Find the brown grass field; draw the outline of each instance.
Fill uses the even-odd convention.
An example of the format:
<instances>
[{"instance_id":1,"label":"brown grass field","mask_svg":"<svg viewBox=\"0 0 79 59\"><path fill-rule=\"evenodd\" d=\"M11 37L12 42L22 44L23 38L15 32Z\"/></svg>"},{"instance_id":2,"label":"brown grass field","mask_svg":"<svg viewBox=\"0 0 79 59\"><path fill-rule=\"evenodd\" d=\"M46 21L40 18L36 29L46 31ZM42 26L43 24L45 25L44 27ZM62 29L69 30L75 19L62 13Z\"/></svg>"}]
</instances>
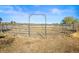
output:
<instances>
[{"instance_id":1,"label":"brown grass field","mask_svg":"<svg viewBox=\"0 0 79 59\"><path fill-rule=\"evenodd\" d=\"M14 28L8 31L4 32L5 36L6 37L0 38L0 40L2 40L0 44L0 52L5 53L5 52L8 53L27 53L25 52L30 53L64 53L64 52L68 53L66 52L70 53L75 52L79 52L79 39L68 33L69 34L65 33L62 33L62 28L59 26L47 26L47 33L46 37L44 33L45 32L44 30L44 26L40 27L41 26L31 26L31 34L30 38L28 35L28 31L27 33L28 29L27 25L17 25L15 26L14 27Z\"/></svg>"}]
</instances>

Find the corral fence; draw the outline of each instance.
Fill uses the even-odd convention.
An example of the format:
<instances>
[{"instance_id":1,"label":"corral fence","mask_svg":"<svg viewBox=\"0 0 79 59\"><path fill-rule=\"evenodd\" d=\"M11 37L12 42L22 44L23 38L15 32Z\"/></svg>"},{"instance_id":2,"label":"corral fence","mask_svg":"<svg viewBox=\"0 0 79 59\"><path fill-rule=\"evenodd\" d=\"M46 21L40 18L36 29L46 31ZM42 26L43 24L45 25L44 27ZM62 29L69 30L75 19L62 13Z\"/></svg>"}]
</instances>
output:
<instances>
[{"instance_id":1,"label":"corral fence","mask_svg":"<svg viewBox=\"0 0 79 59\"><path fill-rule=\"evenodd\" d=\"M70 33L74 32L79 31L79 24L78 23L68 24L49 24L47 23L47 19L45 18L47 18L45 14L30 14L29 16L28 23L27 24L16 24L18 26L19 25L20 28L20 25L22 26L23 25L25 26L26 25L25 29L26 30L22 29L23 31L22 32L20 31L16 32L18 33L15 32L11 32L15 34L15 33L17 34L16 35L20 33L23 34L25 34L30 37L33 36L39 35L44 37L47 38L47 35L51 34L49 35L51 35L58 32L60 33L61 32L66 33ZM35 16L39 16L39 15L44 17L44 23L42 24L43 23L39 24L35 24L31 23L31 17L35 15ZM12 25L10 24L8 25L0 25L0 31L5 31L9 30L16 27L14 26L16 25ZM48 29L49 27L50 29ZM33 20L33 19L32 18L32 20ZM38 22L38 21L37 20L37 22ZM51 29L51 28L52 28L53 29ZM49 32L48 33L48 31L49 31Z\"/></svg>"},{"instance_id":2,"label":"corral fence","mask_svg":"<svg viewBox=\"0 0 79 59\"><path fill-rule=\"evenodd\" d=\"M0 25L0 31L3 32L7 31L15 27L12 25L7 25L3 24L5 25Z\"/></svg>"},{"instance_id":3,"label":"corral fence","mask_svg":"<svg viewBox=\"0 0 79 59\"><path fill-rule=\"evenodd\" d=\"M42 36L43 35L46 39L47 35L47 26L46 15L44 14L30 14L28 18L29 19L25 21L28 23L24 24L19 23L15 23L17 24L15 25L7 24L9 25L5 24L0 24L0 31L3 32L10 30L13 28L16 28L16 26L18 27L18 24L20 28L20 26L20 25L23 26L24 25L25 26L26 25L26 27L22 29L22 26L21 29L19 28L18 29L16 32L16 30L14 31L8 31L15 35L19 34L23 35L27 34L26 35L30 37L32 36L41 35ZM41 23L42 24L36 24L32 23L33 19L31 21L32 16L37 16L35 17L39 16L43 17L43 20L41 21L40 19L41 22ZM39 23L40 23L40 22L37 21L35 22ZM42 23L43 22L43 25Z\"/></svg>"},{"instance_id":4,"label":"corral fence","mask_svg":"<svg viewBox=\"0 0 79 59\"><path fill-rule=\"evenodd\" d=\"M65 33L71 32L71 33L79 31L79 23L75 23L71 24L62 24L62 31Z\"/></svg>"}]
</instances>

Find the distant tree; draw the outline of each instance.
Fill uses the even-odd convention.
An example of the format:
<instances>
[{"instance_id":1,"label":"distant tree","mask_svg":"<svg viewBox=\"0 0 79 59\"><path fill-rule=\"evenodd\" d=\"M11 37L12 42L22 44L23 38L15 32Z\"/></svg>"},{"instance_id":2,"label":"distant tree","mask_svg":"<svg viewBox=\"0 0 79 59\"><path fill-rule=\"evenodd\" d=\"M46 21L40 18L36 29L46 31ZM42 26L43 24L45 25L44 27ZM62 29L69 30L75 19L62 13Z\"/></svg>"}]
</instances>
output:
<instances>
[{"instance_id":1,"label":"distant tree","mask_svg":"<svg viewBox=\"0 0 79 59\"><path fill-rule=\"evenodd\" d=\"M62 20L61 24L68 24L79 23L79 19L78 19L71 17L66 17Z\"/></svg>"},{"instance_id":2,"label":"distant tree","mask_svg":"<svg viewBox=\"0 0 79 59\"><path fill-rule=\"evenodd\" d=\"M74 23L74 20L76 23L76 20L72 17L66 17L62 20L62 24L70 24Z\"/></svg>"},{"instance_id":3,"label":"distant tree","mask_svg":"<svg viewBox=\"0 0 79 59\"><path fill-rule=\"evenodd\" d=\"M11 21L11 24L16 24L16 22L15 21Z\"/></svg>"},{"instance_id":4,"label":"distant tree","mask_svg":"<svg viewBox=\"0 0 79 59\"><path fill-rule=\"evenodd\" d=\"M1 23L3 19L0 17L0 23Z\"/></svg>"}]
</instances>

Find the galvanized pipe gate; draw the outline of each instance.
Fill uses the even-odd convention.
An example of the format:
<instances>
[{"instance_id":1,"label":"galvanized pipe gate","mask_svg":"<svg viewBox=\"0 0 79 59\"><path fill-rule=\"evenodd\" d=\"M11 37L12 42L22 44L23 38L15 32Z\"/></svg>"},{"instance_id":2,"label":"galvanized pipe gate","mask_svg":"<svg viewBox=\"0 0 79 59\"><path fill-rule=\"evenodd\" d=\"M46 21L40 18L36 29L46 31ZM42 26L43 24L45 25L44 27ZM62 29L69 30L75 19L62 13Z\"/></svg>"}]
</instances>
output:
<instances>
[{"instance_id":1,"label":"galvanized pipe gate","mask_svg":"<svg viewBox=\"0 0 79 59\"><path fill-rule=\"evenodd\" d=\"M30 13L29 18L28 22L29 20L28 27L28 34L30 38L31 34L31 30L30 32L31 29L30 28L31 24L30 26L31 23L30 22L31 16L35 15L38 16L39 15L44 16L45 20L45 37L47 37L47 25L46 21L47 23L46 16L45 14L31 14Z\"/></svg>"}]
</instances>

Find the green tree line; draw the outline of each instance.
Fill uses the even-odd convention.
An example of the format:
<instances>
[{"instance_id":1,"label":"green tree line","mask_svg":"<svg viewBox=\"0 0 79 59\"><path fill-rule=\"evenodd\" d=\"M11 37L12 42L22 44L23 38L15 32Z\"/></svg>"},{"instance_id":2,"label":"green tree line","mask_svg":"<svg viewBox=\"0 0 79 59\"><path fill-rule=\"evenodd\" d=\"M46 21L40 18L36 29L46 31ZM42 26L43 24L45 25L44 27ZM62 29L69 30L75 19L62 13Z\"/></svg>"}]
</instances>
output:
<instances>
[{"instance_id":1,"label":"green tree line","mask_svg":"<svg viewBox=\"0 0 79 59\"><path fill-rule=\"evenodd\" d=\"M2 22L3 20L0 16L0 25L13 25L17 23L15 21L7 22Z\"/></svg>"},{"instance_id":2,"label":"green tree line","mask_svg":"<svg viewBox=\"0 0 79 59\"><path fill-rule=\"evenodd\" d=\"M69 17L64 17L64 18L61 23L62 24L70 24L79 23L79 19L73 18L75 17L71 17L67 16Z\"/></svg>"}]
</instances>

